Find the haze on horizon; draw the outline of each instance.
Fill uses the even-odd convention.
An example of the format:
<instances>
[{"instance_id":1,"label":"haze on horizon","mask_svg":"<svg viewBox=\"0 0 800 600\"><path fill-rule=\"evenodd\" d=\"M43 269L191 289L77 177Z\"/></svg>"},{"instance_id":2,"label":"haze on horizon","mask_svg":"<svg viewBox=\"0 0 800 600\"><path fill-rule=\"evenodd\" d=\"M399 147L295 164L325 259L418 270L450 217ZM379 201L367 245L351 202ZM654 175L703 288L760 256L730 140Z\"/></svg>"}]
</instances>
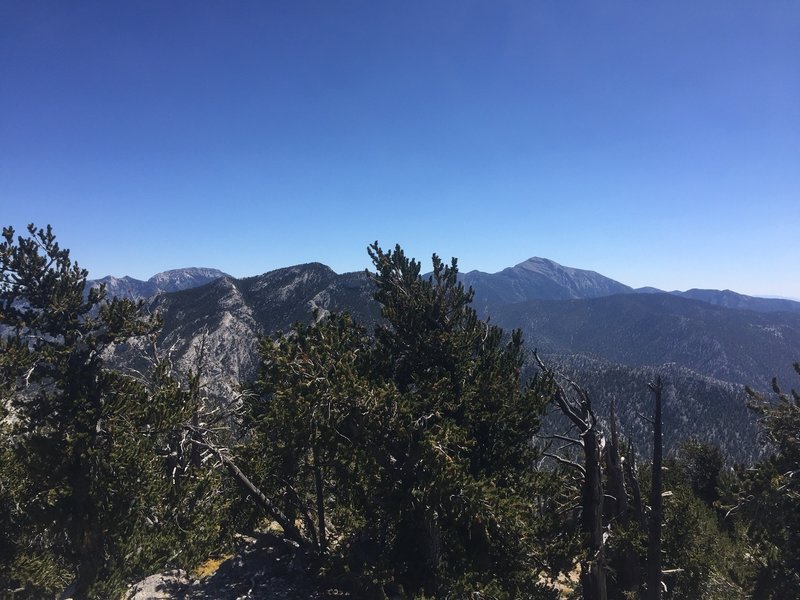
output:
<instances>
[{"instance_id":1,"label":"haze on horizon","mask_svg":"<svg viewBox=\"0 0 800 600\"><path fill-rule=\"evenodd\" d=\"M633 287L733 289L739 293L800 298L798 227L800 220L800 35L800 4L784 2L676 2L652 7L622 0L614 3L340 2L247 3L177 2L19 2L0 3L0 213L3 225L52 224L61 242L94 277L129 275L143 280L160 271L187 266L208 266L242 277L302 262L321 261L340 273L368 267L366 245L377 238L385 247L399 243L427 267L431 253L458 257L461 269L495 272L535 256L598 272Z\"/></svg>"}]
</instances>

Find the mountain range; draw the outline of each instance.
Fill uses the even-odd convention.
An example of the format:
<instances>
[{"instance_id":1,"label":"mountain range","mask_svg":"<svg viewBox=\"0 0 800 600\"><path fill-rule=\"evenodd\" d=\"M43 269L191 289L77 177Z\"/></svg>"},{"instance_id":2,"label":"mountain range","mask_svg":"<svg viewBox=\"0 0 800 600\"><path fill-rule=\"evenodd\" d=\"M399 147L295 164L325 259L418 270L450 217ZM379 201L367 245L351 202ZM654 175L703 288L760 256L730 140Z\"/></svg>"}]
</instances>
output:
<instances>
[{"instance_id":1,"label":"mountain range","mask_svg":"<svg viewBox=\"0 0 800 600\"><path fill-rule=\"evenodd\" d=\"M220 270L209 268L185 268L166 271L157 274L145 281L140 280L127 276L120 277L108 276L87 282L89 287L104 285L107 293L111 297L122 297L136 300L147 299L164 292L173 292L202 286L221 277L225 277L228 275Z\"/></svg>"},{"instance_id":2,"label":"mountain range","mask_svg":"<svg viewBox=\"0 0 800 600\"><path fill-rule=\"evenodd\" d=\"M748 296L728 290L696 289L667 292L654 287L633 288L593 271L566 267L546 258L533 257L517 265L492 274L479 271L471 271L460 275L465 286L472 286L475 291L475 301L477 305L487 307L499 304L508 304L534 300L559 300L596 298L621 294L667 294L701 301L722 307L763 312L792 312L800 314L800 302L781 298L768 298Z\"/></svg>"},{"instance_id":3,"label":"mountain range","mask_svg":"<svg viewBox=\"0 0 800 600\"><path fill-rule=\"evenodd\" d=\"M759 452L753 420L746 409L743 392L744 384L767 390L774 375L788 386L794 384L791 363L800 358L800 303L787 300L748 297L728 291L700 290L667 293L651 288L637 290L595 272L567 267L543 258L534 258L494 274L472 271L460 275L462 282L474 289L477 311L507 329L520 328L530 349L536 348L550 362L591 390L601 418L607 413L610 398L615 396L621 427L642 447L648 446L647 426L638 415L649 413L647 381L661 373L668 386L666 422L674 434L666 437L668 450L690 437L716 441L731 460L749 460ZM259 276L238 279L212 269L183 269L162 273L145 282L127 278L103 278L108 294L149 299L150 309L163 312L164 327L160 341L183 370L204 370L209 395L222 399L234 397L239 384L251 380L257 372L259 338L288 330L295 321L307 321L330 312L350 311L356 320L371 328L380 318L380 309L372 298L372 285L366 272L338 274L319 262L274 270Z\"/></svg>"}]
</instances>

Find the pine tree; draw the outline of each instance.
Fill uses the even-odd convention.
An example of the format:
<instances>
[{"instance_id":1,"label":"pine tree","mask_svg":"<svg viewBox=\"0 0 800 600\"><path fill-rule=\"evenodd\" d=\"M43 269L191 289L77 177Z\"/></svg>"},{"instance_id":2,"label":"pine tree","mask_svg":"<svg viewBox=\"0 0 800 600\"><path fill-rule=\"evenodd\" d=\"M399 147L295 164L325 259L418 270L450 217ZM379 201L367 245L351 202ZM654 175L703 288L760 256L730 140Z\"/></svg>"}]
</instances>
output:
<instances>
[{"instance_id":1,"label":"pine tree","mask_svg":"<svg viewBox=\"0 0 800 600\"><path fill-rule=\"evenodd\" d=\"M740 473L741 484L738 513L746 522L750 539L754 546L753 556L757 564L753 597L769 599L796 597L800 596L800 393L793 389L788 393L783 391L773 378L774 398L748 388L749 405L758 417L764 443L770 454L753 468ZM794 363L794 368L800 375L800 363Z\"/></svg>"},{"instance_id":2,"label":"pine tree","mask_svg":"<svg viewBox=\"0 0 800 600\"><path fill-rule=\"evenodd\" d=\"M507 336L500 329L478 319L470 304L473 295L458 282L456 260L448 266L434 255L432 275L422 278L419 263L406 257L400 248L385 252L376 243L369 248L376 271L371 274L384 319L371 338L347 316L330 315L313 326L296 325L288 335L262 345L263 375L249 404L251 444L242 454L262 489L283 500L283 511L299 521L330 575L349 582L360 597L383 597L384 592L420 596L462 596L476 591L499 598L543 597L543 587L537 581L537 495L541 492L534 467L538 455L531 441L547 398L540 384L522 385L523 346L519 331Z\"/></svg>"},{"instance_id":3,"label":"pine tree","mask_svg":"<svg viewBox=\"0 0 800 600\"><path fill-rule=\"evenodd\" d=\"M102 287L85 291L87 272L71 260L68 250L60 248L50 227L39 229L30 224L27 237L15 237L12 227L4 228L0 252L0 373L7 417L3 423L3 490L11 508L1 517L9 526L10 547L0 570L6 586L22 586L35 598L68 588L73 598L113 597L126 580L173 561L183 547L176 544L175 506L164 503L175 492L164 456L169 453L170 439L186 418L187 396L162 363L145 379L107 367L106 359L118 345L156 334L161 320L146 313L143 303L116 299L105 301Z\"/></svg>"}]
</instances>

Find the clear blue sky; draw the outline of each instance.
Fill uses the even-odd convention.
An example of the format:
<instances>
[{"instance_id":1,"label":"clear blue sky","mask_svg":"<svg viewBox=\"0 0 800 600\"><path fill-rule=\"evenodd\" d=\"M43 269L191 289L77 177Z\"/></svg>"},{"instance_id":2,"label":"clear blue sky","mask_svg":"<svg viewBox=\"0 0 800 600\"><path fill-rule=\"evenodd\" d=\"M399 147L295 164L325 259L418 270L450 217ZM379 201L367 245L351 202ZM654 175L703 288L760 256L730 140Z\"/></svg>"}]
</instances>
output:
<instances>
[{"instance_id":1,"label":"clear blue sky","mask_svg":"<svg viewBox=\"0 0 800 600\"><path fill-rule=\"evenodd\" d=\"M458 257L462 268L494 272L536 255L599 272L633 286L730 288L745 293L800 297L800 5L797 1L525 2L162 1L112 2L4 0L0 3L0 221L21 228L29 222L52 223L62 242L93 276L128 274L142 279L167 268L211 265L241 277L307 261L322 261L339 272L367 267L366 245L377 238L385 247L398 243L427 264L431 252Z\"/></svg>"}]
</instances>

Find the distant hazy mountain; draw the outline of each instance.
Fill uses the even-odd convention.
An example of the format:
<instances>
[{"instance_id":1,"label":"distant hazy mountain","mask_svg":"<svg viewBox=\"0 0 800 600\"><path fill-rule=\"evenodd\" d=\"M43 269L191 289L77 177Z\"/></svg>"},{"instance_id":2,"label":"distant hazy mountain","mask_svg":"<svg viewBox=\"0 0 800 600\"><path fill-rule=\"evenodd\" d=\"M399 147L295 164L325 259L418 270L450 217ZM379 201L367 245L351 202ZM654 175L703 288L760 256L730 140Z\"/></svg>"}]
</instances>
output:
<instances>
[{"instance_id":1,"label":"distant hazy mountain","mask_svg":"<svg viewBox=\"0 0 800 600\"><path fill-rule=\"evenodd\" d=\"M89 286L93 287L105 283L108 297L122 297L134 299L146 299L163 292L172 292L201 286L226 275L220 270L209 268L185 268L166 271L157 274L146 281L139 280L128 276L121 277L107 276L101 279L88 281Z\"/></svg>"},{"instance_id":2,"label":"distant hazy mountain","mask_svg":"<svg viewBox=\"0 0 800 600\"><path fill-rule=\"evenodd\" d=\"M773 376L787 382L796 380L791 364L800 358L800 315L789 313L764 313L720 307L705 302L663 294L629 294L590 299L563 301L535 301L492 307L493 321L507 328L521 328L528 344L548 352L588 354L619 364L635 366L655 366L672 363L715 379L767 389Z\"/></svg>"},{"instance_id":3,"label":"distant hazy mountain","mask_svg":"<svg viewBox=\"0 0 800 600\"><path fill-rule=\"evenodd\" d=\"M676 296L698 300L714 305L742 310L748 310L767 313L774 312L790 312L800 314L800 302L784 298L770 298L749 296L737 293L730 290L696 289L691 289L687 291L674 291L668 292L652 287L642 287L633 291L642 294L661 294L666 293Z\"/></svg>"},{"instance_id":4,"label":"distant hazy mountain","mask_svg":"<svg viewBox=\"0 0 800 600\"><path fill-rule=\"evenodd\" d=\"M692 289L684 292L671 292L684 297L699 300L716 305L731 308L761 312L791 312L800 314L800 302L787 299L754 297L740 294L729 290Z\"/></svg>"},{"instance_id":5,"label":"distant hazy mountain","mask_svg":"<svg viewBox=\"0 0 800 600\"><path fill-rule=\"evenodd\" d=\"M557 300L598 297L633 292L630 287L592 271L566 267L547 259L535 257L514 266L493 274L475 271L462 274L461 278L465 286L471 286L475 291L475 303L483 309L493 305L514 303L537 299Z\"/></svg>"},{"instance_id":6,"label":"distant hazy mountain","mask_svg":"<svg viewBox=\"0 0 800 600\"><path fill-rule=\"evenodd\" d=\"M479 271L471 271L460 275L465 286L472 286L475 291L475 304L483 312L491 306L536 300L584 299L631 293L648 294L666 293L696 300L723 307L760 312L791 312L800 314L800 303L789 299L753 297L726 290L696 289L666 292L654 287L643 287L635 290L626 285L595 272L563 266L551 260L535 257L517 265L492 274Z\"/></svg>"}]
</instances>

